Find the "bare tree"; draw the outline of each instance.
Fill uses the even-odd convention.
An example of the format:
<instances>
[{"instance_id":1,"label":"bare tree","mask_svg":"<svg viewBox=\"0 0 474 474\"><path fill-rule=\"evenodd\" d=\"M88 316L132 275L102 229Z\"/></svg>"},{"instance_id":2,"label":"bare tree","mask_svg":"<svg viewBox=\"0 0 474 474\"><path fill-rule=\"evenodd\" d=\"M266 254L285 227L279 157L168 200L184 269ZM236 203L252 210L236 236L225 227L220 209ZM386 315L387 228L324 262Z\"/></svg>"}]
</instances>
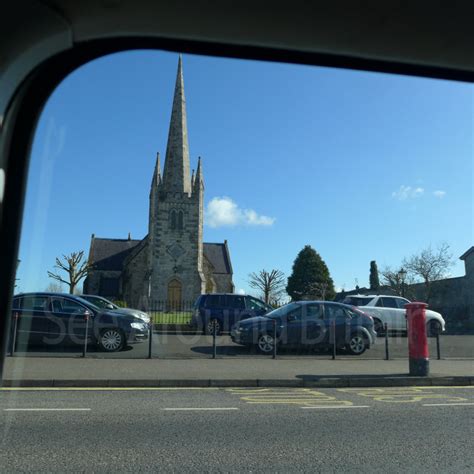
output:
<instances>
[{"instance_id":1,"label":"bare tree","mask_svg":"<svg viewBox=\"0 0 474 474\"><path fill-rule=\"evenodd\" d=\"M257 273L254 272L249 275L249 284L252 288L260 290L262 292L265 303L270 304L271 302L278 301L285 288L286 280L283 272L274 269L269 272L262 270Z\"/></svg>"},{"instance_id":2,"label":"bare tree","mask_svg":"<svg viewBox=\"0 0 474 474\"><path fill-rule=\"evenodd\" d=\"M425 292L426 302L430 297L432 282L447 277L449 268L453 265L452 255L449 251L449 244L442 242L434 251L431 246L403 261L403 265L407 271L412 274L415 278L419 279L425 284Z\"/></svg>"},{"instance_id":3,"label":"bare tree","mask_svg":"<svg viewBox=\"0 0 474 474\"><path fill-rule=\"evenodd\" d=\"M399 270L392 270L392 268L387 266L380 273L382 276L382 283L387 286L388 286L397 294L401 296L412 296L409 290L409 286L415 283L415 280L412 274L406 273L406 276Z\"/></svg>"},{"instance_id":4,"label":"bare tree","mask_svg":"<svg viewBox=\"0 0 474 474\"><path fill-rule=\"evenodd\" d=\"M64 279L61 275L49 271L47 272L49 277L54 279L69 286L69 293L74 294L76 287L80 280L87 276L92 267L93 266L86 261L82 261L84 255L84 251L77 252L73 252L69 255L63 255L62 260L56 257L56 261L55 268L66 272L67 275Z\"/></svg>"},{"instance_id":5,"label":"bare tree","mask_svg":"<svg viewBox=\"0 0 474 474\"><path fill-rule=\"evenodd\" d=\"M58 282L59 283L54 282L50 282L46 288L45 289L46 292L57 293L63 293L64 291L62 284Z\"/></svg>"}]
</instances>

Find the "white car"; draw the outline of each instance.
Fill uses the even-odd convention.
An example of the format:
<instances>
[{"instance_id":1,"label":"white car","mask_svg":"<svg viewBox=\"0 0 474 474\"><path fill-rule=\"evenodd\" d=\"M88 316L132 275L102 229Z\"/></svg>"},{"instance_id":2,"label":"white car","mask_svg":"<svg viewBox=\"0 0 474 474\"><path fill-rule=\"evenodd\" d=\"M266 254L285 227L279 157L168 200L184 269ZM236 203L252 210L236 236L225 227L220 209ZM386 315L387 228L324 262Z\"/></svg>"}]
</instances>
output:
<instances>
[{"instance_id":1,"label":"white car","mask_svg":"<svg viewBox=\"0 0 474 474\"><path fill-rule=\"evenodd\" d=\"M387 324L388 331L401 331L406 332L407 328L406 323L406 314L405 305L411 302L403 297L394 296L376 295L352 295L346 297L342 303L360 307L366 313L373 317L375 331L380 334L384 332L384 325ZM445 321L440 313L427 309L426 314L427 334L433 336L445 331Z\"/></svg>"}]
</instances>

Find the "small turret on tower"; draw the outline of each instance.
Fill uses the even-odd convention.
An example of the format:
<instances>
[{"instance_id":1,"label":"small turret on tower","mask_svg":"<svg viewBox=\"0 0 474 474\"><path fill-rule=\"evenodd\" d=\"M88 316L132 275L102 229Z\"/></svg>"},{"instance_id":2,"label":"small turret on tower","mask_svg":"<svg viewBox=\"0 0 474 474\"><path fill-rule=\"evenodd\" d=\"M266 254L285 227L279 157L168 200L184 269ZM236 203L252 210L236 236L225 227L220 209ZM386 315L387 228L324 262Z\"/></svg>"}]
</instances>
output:
<instances>
[{"instance_id":1,"label":"small turret on tower","mask_svg":"<svg viewBox=\"0 0 474 474\"><path fill-rule=\"evenodd\" d=\"M204 189L204 185L203 174L202 170L201 157L198 157L198 162L196 174L194 179L193 188L193 192L197 192Z\"/></svg>"}]
</instances>

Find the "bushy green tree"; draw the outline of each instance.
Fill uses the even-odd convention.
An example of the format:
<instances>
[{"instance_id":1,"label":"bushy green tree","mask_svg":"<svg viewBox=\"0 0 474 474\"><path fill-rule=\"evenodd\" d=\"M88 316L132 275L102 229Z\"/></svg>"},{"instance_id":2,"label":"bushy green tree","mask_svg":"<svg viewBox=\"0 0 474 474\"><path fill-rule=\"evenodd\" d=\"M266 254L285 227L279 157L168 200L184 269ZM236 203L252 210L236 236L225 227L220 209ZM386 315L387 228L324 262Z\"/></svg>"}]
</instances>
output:
<instances>
[{"instance_id":1,"label":"bushy green tree","mask_svg":"<svg viewBox=\"0 0 474 474\"><path fill-rule=\"evenodd\" d=\"M378 290L380 286L379 276L377 264L375 260L370 262L370 274L369 278L370 284L370 289L373 290Z\"/></svg>"},{"instance_id":2,"label":"bushy green tree","mask_svg":"<svg viewBox=\"0 0 474 474\"><path fill-rule=\"evenodd\" d=\"M310 245L306 245L299 253L294 262L291 276L288 279L286 290L294 301L305 299L313 299L332 300L335 296L334 284L327 267L321 257Z\"/></svg>"}]
</instances>

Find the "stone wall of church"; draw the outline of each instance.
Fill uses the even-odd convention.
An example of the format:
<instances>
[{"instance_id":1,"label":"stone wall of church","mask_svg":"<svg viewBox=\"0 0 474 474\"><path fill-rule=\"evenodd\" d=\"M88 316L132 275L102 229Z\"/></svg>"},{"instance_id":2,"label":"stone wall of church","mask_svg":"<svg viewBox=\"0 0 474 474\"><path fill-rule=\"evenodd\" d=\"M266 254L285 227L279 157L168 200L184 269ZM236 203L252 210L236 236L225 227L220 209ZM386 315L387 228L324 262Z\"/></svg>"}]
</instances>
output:
<instances>
[{"instance_id":1,"label":"stone wall of church","mask_svg":"<svg viewBox=\"0 0 474 474\"><path fill-rule=\"evenodd\" d=\"M232 279L232 275L230 274L213 274L213 278L216 283L216 288L215 292L218 293L234 293L235 289Z\"/></svg>"},{"instance_id":2,"label":"stone wall of church","mask_svg":"<svg viewBox=\"0 0 474 474\"><path fill-rule=\"evenodd\" d=\"M128 306L137 308L138 309L146 309L148 302L148 264L147 259L148 245L146 245L134 256L126 261L124 270L122 276L122 288L123 298L126 302Z\"/></svg>"},{"instance_id":3,"label":"stone wall of church","mask_svg":"<svg viewBox=\"0 0 474 474\"><path fill-rule=\"evenodd\" d=\"M197 194L189 195L185 193L171 192L157 192L158 201L155 206L153 241L150 248L152 267L152 300L164 301L168 299L168 286L173 279L180 282L182 289L181 300L186 301L194 301L197 296L205 291L205 279L202 269L203 250L202 237L202 204ZM177 219L173 226L171 217L172 210L178 215L182 213L182 226Z\"/></svg>"},{"instance_id":4,"label":"stone wall of church","mask_svg":"<svg viewBox=\"0 0 474 474\"><path fill-rule=\"evenodd\" d=\"M121 272L119 271L91 270L84 282L83 289L84 294L98 295L110 299L115 300L120 299L120 282ZM116 288L116 291L108 291L109 287ZM116 282L116 284L112 283Z\"/></svg>"}]
</instances>

